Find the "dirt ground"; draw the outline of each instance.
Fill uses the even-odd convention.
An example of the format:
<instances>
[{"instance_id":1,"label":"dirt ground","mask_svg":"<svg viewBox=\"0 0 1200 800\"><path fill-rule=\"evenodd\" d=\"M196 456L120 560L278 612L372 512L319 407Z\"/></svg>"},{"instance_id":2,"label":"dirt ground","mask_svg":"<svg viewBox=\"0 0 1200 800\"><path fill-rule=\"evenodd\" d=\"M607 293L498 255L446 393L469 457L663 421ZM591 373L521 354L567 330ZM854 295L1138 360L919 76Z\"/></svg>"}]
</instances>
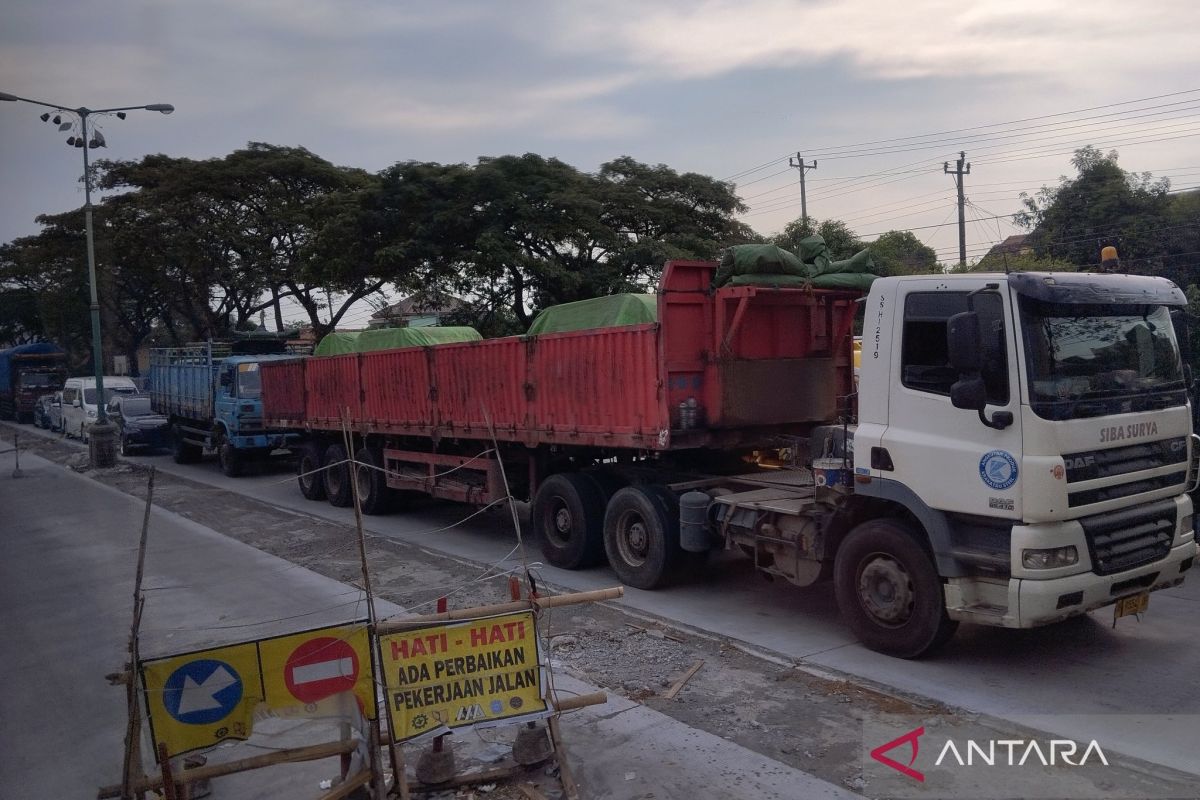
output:
<instances>
[{"instance_id":1,"label":"dirt ground","mask_svg":"<svg viewBox=\"0 0 1200 800\"><path fill-rule=\"evenodd\" d=\"M545 612L542 626L553 667L795 768L871 797L870 779L863 774L863 729L893 714L919 715L929 728L944 725L982 736L1012 732L1012 727L918 698L809 669L776 654L756 652L741 645L602 602ZM161 472L155 474L154 504L260 549L345 583L362 583L354 532L346 526L311 517L299 508L291 513L252 499ZM368 534L368 554L375 593L410 610L432 610L437 598L449 593L452 609L509 601L508 577L492 575L486 566L460 560L413 545ZM92 478L134 496L145 497L147 468L122 462L116 468L89 472ZM44 458L87 472L86 454L76 447L44 438L23 438L23 447ZM474 789L443 796L522 798L514 786L498 786L488 793ZM1146 796L1177 796L1177 776L1146 785ZM671 687L698 662L703 663L671 700L666 696ZM537 782L552 800L555 794L539 771ZM12 439L12 429L0 426L0 438ZM496 526L512 526L502 515L494 516ZM538 559L536 547L531 547L530 559Z\"/></svg>"}]
</instances>

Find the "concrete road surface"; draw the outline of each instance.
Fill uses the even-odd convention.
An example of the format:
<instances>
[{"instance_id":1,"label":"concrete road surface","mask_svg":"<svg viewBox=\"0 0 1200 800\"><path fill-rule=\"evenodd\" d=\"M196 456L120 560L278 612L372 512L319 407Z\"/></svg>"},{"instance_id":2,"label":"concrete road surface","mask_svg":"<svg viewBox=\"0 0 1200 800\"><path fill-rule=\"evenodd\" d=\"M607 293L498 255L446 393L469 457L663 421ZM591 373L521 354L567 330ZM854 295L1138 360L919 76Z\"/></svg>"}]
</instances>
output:
<instances>
[{"instance_id":1,"label":"concrete road surface","mask_svg":"<svg viewBox=\"0 0 1200 800\"><path fill-rule=\"evenodd\" d=\"M92 798L98 786L119 783L126 715L123 689L107 685L103 675L122 669L132 610L137 544L145 503L27 453L22 459L23 478L11 478L11 462L0 461L0 608L0 721L0 798ZM250 547L162 509L154 509L144 583L147 597L143 644L147 655L184 652L215 643L240 641L355 619L363 613L362 592ZM858 795L617 696L608 703L563 719L567 748L591 797L619 800L648 797L700 800L736 797L848 800ZM213 780L214 798L282 798L318 796L318 781L337 774L336 758ZM556 682L573 694L595 691L595 687L564 676ZM400 609L381 601L380 615L392 615Z\"/></svg>"}]
</instances>

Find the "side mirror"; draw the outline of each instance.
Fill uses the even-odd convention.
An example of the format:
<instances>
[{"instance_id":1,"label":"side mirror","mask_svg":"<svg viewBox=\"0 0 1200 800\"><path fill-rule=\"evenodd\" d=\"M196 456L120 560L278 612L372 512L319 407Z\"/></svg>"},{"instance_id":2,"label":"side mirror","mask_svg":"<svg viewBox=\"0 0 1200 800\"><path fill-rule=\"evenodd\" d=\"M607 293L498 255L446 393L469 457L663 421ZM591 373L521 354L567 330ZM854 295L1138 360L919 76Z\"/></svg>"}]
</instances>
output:
<instances>
[{"instance_id":1,"label":"side mirror","mask_svg":"<svg viewBox=\"0 0 1200 800\"><path fill-rule=\"evenodd\" d=\"M950 316L947 325L947 344L950 363L959 373L976 373L980 371L983 361L983 357L978 313L973 311L967 311Z\"/></svg>"},{"instance_id":2,"label":"side mirror","mask_svg":"<svg viewBox=\"0 0 1200 800\"><path fill-rule=\"evenodd\" d=\"M985 410L987 399L986 387L982 377L977 375L973 377L965 377L954 383L950 389L950 396L953 406L960 409L981 411Z\"/></svg>"},{"instance_id":3,"label":"side mirror","mask_svg":"<svg viewBox=\"0 0 1200 800\"><path fill-rule=\"evenodd\" d=\"M222 387L230 387L233 382L231 373L227 372L222 372L219 376L219 385Z\"/></svg>"}]
</instances>

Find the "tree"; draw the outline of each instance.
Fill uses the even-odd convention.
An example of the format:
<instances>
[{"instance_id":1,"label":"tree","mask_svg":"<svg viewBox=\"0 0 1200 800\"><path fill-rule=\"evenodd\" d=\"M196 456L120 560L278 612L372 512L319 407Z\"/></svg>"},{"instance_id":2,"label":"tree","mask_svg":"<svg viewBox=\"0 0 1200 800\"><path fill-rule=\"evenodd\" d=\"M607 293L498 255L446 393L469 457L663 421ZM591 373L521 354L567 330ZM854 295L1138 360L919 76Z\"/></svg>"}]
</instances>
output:
<instances>
[{"instance_id":1,"label":"tree","mask_svg":"<svg viewBox=\"0 0 1200 800\"><path fill-rule=\"evenodd\" d=\"M1022 195L1024 210L1015 216L1016 222L1031 231L1027 242L1037 257L1059 259L1081 267L1098 266L1101 247L1112 245L1118 248L1124 269L1133 272L1162 275L1186 284L1187 267L1178 257L1197 241L1186 234L1188 227L1194 229L1196 207L1189 200L1177 201L1168 194L1169 181L1155 179L1148 173L1129 173L1119 168L1115 150L1105 154L1090 146L1077 150L1072 162L1078 173L1075 178L1062 178L1058 187L1044 187L1034 196Z\"/></svg>"},{"instance_id":2,"label":"tree","mask_svg":"<svg viewBox=\"0 0 1200 800\"><path fill-rule=\"evenodd\" d=\"M873 261L876 265L878 273L882 275L905 275L942 272L935 252L932 248L922 242L911 231L890 231L881 235L869 245Z\"/></svg>"},{"instance_id":3,"label":"tree","mask_svg":"<svg viewBox=\"0 0 1200 800\"><path fill-rule=\"evenodd\" d=\"M384 269L387 279L403 285L416 281L471 298L470 309L491 323L509 317L524 330L537 310L550 305L624 291L643 291L654 282L667 258L713 258L721 248L754 235L731 215L744 209L729 185L693 173L680 174L663 165L648 166L626 157L607 163L595 174L584 173L556 159L529 154L480 159L476 166L402 162L382 172L380 185L361 194L356 213L345 217L365 253Z\"/></svg>"},{"instance_id":4,"label":"tree","mask_svg":"<svg viewBox=\"0 0 1200 800\"><path fill-rule=\"evenodd\" d=\"M797 219L787 224L782 232L772 239L772 243L790 252L799 252L799 242L808 236L819 235L823 238L830 251L831 260L841 260L849 258L868 246L844 222L832 219L818 222L810 217L807 222Z\"/></svg>"}]
</instances>

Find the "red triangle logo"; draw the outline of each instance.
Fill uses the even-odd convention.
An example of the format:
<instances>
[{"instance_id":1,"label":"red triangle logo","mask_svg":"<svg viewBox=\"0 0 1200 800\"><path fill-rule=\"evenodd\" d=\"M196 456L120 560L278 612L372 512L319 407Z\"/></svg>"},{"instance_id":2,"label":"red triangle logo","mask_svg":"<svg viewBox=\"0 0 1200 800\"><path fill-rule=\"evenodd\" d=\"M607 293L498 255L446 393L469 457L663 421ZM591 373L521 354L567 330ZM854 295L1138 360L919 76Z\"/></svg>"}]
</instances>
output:
<instances>
[{"instance_id":1,"label":"red triangle logo","mask_svg":"<svg viewBox=\"0 0 1200 800\"><path fill-rule=\"evenodd\" d=\"M924 774L912 768L919 751L919 737L925 733L925 728L921 726L905 734L872 750L869 755L877 761L900 772L905 775L920 782L924 782L925 778ZM901 763L883 754L906 743L911 745L911 756L906 764Z\"/></svg>"}]
</instances>

